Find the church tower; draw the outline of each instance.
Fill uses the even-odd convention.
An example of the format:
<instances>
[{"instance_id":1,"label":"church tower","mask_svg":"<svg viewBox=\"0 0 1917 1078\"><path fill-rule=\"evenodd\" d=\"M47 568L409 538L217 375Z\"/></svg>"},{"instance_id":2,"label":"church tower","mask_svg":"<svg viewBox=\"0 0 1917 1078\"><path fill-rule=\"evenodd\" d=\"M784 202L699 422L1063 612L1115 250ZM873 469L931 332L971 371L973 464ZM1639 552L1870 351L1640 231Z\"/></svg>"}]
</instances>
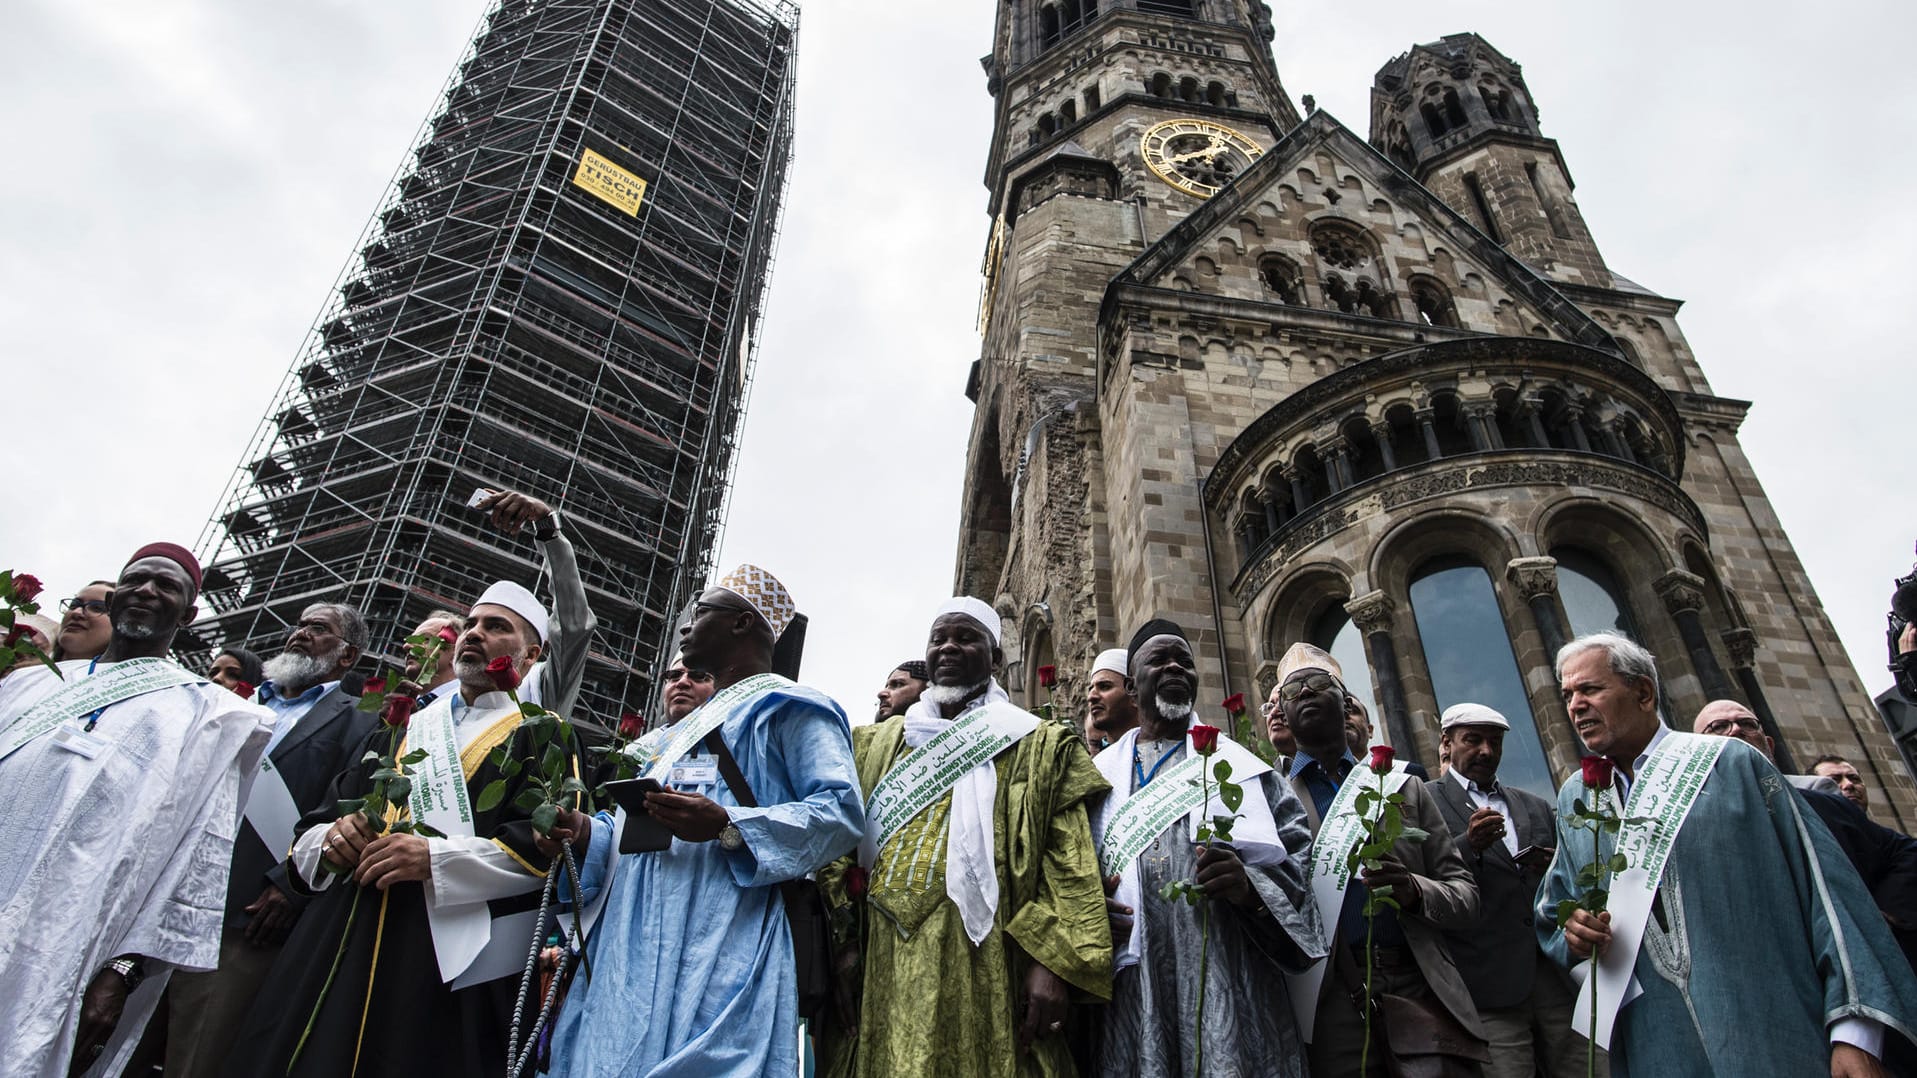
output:
<instances>
[{"instance_id":1,"label":"church tower","mask_svg":"<svg viewBox=\"0 0 1917 1078\"><path fill-rule=\"evenodd\" d=\"M1006 687L1027 706L1044 701L1037 669L1057 666L1063 714L1075 714L1091 658L1155 614L1179 620L1199 651L1203 714L1222 721L1217 701L1232 692L1263 696L1288 645L1305 640L1332 650L1389 742L1434 766L1439 713L1453 702L1483 702L1512 718L1502 777L1548 795L1580 752L1557 693L1551 658L1564 640L1597 629L1621 629L1659 655L1667 719L1681 727L1710 699L1740 699L1766 722L1787 770L1829 750L1850 755L1886 792L1898 825L1917 821L1917 797L1735 437L1748 403L1715 396L1674 320L1680 304L1616 274L1598 252L1518 66L1473 33L1418 46L1377 72L1367 141L1322 111L1296 112L1272 62L1270 9L1245 0L1003 0L985 70L995 109L979 355L965 386L974 405L955 586L993 602L1005 620Z\"/></svg>"}]
</instances>

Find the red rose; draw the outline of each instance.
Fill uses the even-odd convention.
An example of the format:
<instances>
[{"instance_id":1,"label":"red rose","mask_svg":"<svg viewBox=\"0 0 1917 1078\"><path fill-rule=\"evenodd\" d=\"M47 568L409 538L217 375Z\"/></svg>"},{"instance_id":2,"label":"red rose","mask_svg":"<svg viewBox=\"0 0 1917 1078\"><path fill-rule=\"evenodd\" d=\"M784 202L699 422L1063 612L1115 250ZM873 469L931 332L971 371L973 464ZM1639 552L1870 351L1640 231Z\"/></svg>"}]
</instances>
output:
<instances>
[{"instance_id":1,"label":"red rose","mask_svg":"<svg viewBox=\"0 0 1917 1078\"><path fill-rule=\"evenodd\" d=\"M252 699L256 691L256 686L249 682L240 679L235 685L232 691L242 699Z\"/></svg>"},{"instance_id":2,"label":"red rose","mask_svg":"<svg viewBox=\"0 0 1917 1078\"><path fill-rule=\"evenodd\" d=\"M1609 789L1613 782L1614 763L1610 758L1599 755L1581 757L1581 774L1584 785L1591 789Z\"/></svg>"},{"instance_id":3,"label":"red rose","mask_svg":"<svg viewBox=\"0 0 1917 1078\"><path fill-rule=\"evenodd\" d=\"M383 676L367 680L363 685L362 695L377 695L384 694L387 690L387 681Z\"/></svg>"},{"instance_id":4,"label":"red rose","mask_svg":"<svg viewBox=\"0 0 1917 1078\"><path fill-rule=\"evenodd\" d=\"M494 658L487 663L486 672L497 690L504 692L512 692L522 683L520 676L511 657L502 655Z\"/></svg>"},{"instance_id":5,"label":"red rose","mask_svg":"<svg viewBox=\"0 0 1917 1078\"><path fill-rule=\"evenodd\" d=\"M389 727L403 728L407 726L416 706L415 698L405 694L396 694L387 698L381 714L382 720Z\"/></svg>"},{"instance_id":6,"label":"red rose","mask_svg":"<svg viewBox=\"0 0 1917 1078\"><path fill-rule=\"evenodd\" d=\"M868 872L864 867L855 864L848 871L845 878L846 889L850 898L855 901L863 901L869 890L869 877Z\"/></svg>"},{"instance_id":7,"label":"red rose","mask_svg":"<svg viewBox=\"0 0 1917 1078\"><path fill-rule=\"evenodd\" d=\"M1395 751L1391 746L1381 744L1370 747L1369 767L1376 773L1383 774L1390 770L1395 756Z\"/></svg>"},{"instance_id":8,"label":"red rose","mask_svg":"<svg viewBox=\"0 0 1917 1078\"><path fill-rule=\"evenodd\" d=\"M1243 714L1246 710L1244 697L1242 693L1235 693L1223 701L1223 709L1234 718Z\"/></svg>"},{"instance_id":9,"label":"red rose","mask_svg":"<svg viewBox=\"0 0 1917 1078\"><path fill-rule=\"evenodd\" d=\"M621 716L618 726L618 733L620 737L630 740L643 736L645 725L643 718L635 712L626 712Z\"/></svg>"},{"instance_id":10,"label":"red rose","mask_svg":"<svg viewBox=\"0 0 1917 1078\"><path fill-rule=\"evenodd\" d=\"M456 643L459 634L450 626L441 626L436 635L445 646L450 647Z\"/></svg>"},{"instance_id":11,"label":"red rose","mask_svg":"<svg viewBox=\"0 0 1917 1078\"><path fill-rule=\"evenodd\" d=\"M1057 682L1056 666L1051 665L1044 665L1037 668L1037 675L1040 686L1048 689L1054 687Z\"/></svg>"},{"instance_id":12,"label":"red rose","mask_svg":"<svg viewBox=\"0 0 1917 1078\"><path fill-rule=\"evenodd\" d=\"M1200 723L1190 725L1189 731L1194 751L1201 755L1208 756L1215 752L1220 731L1218 728Z\"/></svg>"},{"instance_id":13,"label":"red rose","mask_svg":"<svg viewBox=\"0 0 1917 1078\"><path fill-rule=\"evenodd\" d=\"M17 600L23 604L32 602L42 592L44 585L35 575L20 573L13 576L13 587Z\"/></svg>"}]
</instances>

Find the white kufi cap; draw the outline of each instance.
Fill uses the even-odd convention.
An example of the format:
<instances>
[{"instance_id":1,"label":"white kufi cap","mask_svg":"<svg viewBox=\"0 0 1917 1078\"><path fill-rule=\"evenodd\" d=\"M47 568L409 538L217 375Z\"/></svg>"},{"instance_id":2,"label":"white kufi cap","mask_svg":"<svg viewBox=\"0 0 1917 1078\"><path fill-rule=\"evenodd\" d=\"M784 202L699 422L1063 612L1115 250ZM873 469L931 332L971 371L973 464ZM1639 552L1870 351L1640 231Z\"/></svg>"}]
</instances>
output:
<instances>
[{"instance_id":1,"label":"white kufi cap","mask_svg":"<svg viewBox=\"0 0 1917 1078\"><path fill-rule=\"evenodd\" d=\"M751 564L741 564L718 581L715 587L731 592L745 601L765 620L776 640L796 617L796 604L784 585L768 571Z\"/></svg>"},{"instance_id":2,"label":"white kufi cap","mask_svg":"<svg viewBox=\"0 0 1917 1078\"><path fill-rule=\"evenodd\" d=\"M1123 648L1112 648L1100 652L1093 663L1089 676L1094 676L1100 671L1112 671L1125 678L1129 676L1127 651Z\"/></svg>"},{"instance_id":3,"label":"white kufi cap","mask_svg":"<svg viewBox=\"0 0 1917 1078\"><path fill-rule=\"evenodd\" d=\"M523 586L511 581L499 581L487 588L473 606L496 605L512 611L529 623L537 635L540 643L545 644L548 635L549 617L547 609Z\"/></svg>"},{"instance_id":4,"label":"white kufi cap","mask_svg":"<svg viewBox=\"0 0 1917 1078\"><path fill-rule=\"evenodd\" d=\"M1002 619L992 607L981 600L967 596L953 597L941 605L934 614L933 621L948 614L960 614L975 620L987 631L995 645L1001 642Z\"/></svg>"}]
</instances>

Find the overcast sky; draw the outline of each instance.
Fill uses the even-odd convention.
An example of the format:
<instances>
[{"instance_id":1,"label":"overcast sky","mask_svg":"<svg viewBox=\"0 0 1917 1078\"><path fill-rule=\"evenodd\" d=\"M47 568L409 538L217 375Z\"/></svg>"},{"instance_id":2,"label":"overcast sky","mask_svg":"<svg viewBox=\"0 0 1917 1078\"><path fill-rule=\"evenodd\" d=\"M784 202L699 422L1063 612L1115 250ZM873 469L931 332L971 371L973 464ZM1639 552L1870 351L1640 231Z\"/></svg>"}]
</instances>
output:
<instances>
[{"instance_id":1,"label":"overcast sky","mask_svg":"<svg viewBox=\"0 0 1917 1078\"><path fill-rule=\"evenodd\" d=\"M156 537L196 542L335 279L487 5L476 0L313 0L298 4L28 0L12 3L0 53L0 340L13 419L11 495L0 518L0 563L40 574L58 594L113 571L132 548ZM1869 689L1887 686L1882 627L1892 577L1910 570L1917 523L1909 482L1917 385L1909 366L1917 219L1908 209L1917 143L1908 137L1917 73L1904 54L1917 20L1908 4L1841 0L1815 5L1621 2L1583 5L1381 0L1349 7L1273 0L1281 77L1364 136L1372 74L1413 44L1472 29L1523 65L1547 135L1560 140L1585 218L1613 269L1688 304L1679 320L1718 394L1756 401L1741 440ZM805 676L862 716L890 666L921 651L930 611L951 587L969 405L961 391L972 359L991 109L978 59L991 48L993 5L811 0L802 19L797 153L722 564L752 559L782 576L812 619Z\"/></svg>"}]
</instances>

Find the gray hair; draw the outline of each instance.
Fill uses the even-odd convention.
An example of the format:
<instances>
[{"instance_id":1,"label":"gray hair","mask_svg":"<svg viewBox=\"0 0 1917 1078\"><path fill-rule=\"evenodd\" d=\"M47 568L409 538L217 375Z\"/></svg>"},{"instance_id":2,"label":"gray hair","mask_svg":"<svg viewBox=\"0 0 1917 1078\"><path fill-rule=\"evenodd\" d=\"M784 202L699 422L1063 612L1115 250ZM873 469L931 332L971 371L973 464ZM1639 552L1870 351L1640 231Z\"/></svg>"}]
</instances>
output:
<instances>
[{"instance_id":1,"label":"gray hair","mask_svg":"<svg viewBox=\"0 0 1917 1078\"><path fill-rule=\"evenodd\" d=\"M1585 652L1596 649L1606 653L1612 671L1624 679L1646 682L1651 686L1655 699L1659 693L1659 682L1655 658L1646 648L1624 635L1613 632L1596 632L1580 636L1563 646L1555 657L1554 672L1561 682L1566 662Z\"/></svg>"},{"instance_id":2,"label":"gray hair","mask_svg":"<svg viewBox=\"0 0 1917 1078\"><path fill-rule=\"evenodd\" d=\"M321 609L334 613L340 620L342 631L340 635L344 642L355 648L363 654L368 650L370 638L369 631L363 615L356 607L344 603L323 602L310 605L307 610Z\"/></svg>"}]
</instances>

